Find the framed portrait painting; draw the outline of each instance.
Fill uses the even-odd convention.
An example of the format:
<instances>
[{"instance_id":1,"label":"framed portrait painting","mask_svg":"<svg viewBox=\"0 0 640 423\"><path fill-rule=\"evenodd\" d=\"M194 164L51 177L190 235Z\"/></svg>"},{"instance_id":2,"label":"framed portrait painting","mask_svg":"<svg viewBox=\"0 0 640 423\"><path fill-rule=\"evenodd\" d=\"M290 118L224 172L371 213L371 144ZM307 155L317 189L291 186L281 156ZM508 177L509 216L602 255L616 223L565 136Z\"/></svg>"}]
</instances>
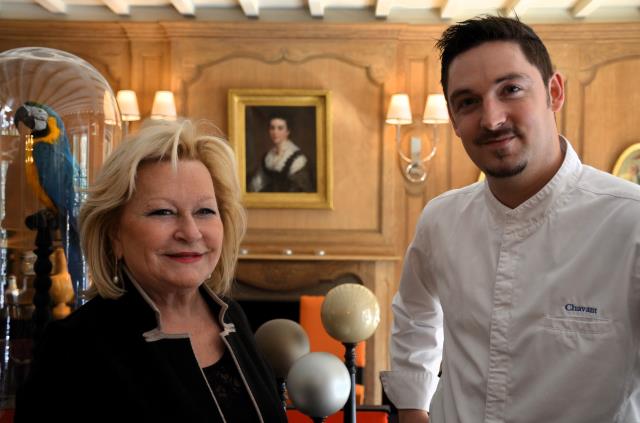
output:
<instances>
[{"instance_id":1,"label":"framed portrait painting","mask_svg":"<svg viewBox=\"0 0 640 423\"><path fill-rule=\"evenodd\" d=\"M615 164L612 172L614 175L640 185L640 143L636 143L626 148L617 160Z\"/></svg>"},{"instance_id":2,"label":"framed portrait painting","mask_svg":"<svg viewBox=\"0 0 640 423\"><path fill-rule=\"evenodd\" d=\"M332 208L331 126L330 121L330 91L320 90L258 89L230 89L228 95L229 123L229 135L238 161L239 177L245 206L251 208Z\"/></svg>"}]
</instances>

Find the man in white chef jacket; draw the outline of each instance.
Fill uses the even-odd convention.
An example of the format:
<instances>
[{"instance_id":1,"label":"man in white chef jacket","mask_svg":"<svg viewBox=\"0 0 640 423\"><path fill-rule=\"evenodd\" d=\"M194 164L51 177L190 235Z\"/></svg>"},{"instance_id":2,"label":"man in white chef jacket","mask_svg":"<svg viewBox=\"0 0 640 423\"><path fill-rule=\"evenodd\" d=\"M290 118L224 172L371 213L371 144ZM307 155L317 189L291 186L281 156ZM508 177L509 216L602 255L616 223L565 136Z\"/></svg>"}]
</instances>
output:
<instances>
[{"instance_id":1,"label":"man in white chef jacket","mask_svg":"<svg viewBox=\"0 0 640 423\"><path fill-rule=\"evenodd\" d=\"M540 423L640 423L640 187L582 164L569 141L559 134L554 115L563 105L565 93L564 78L553 70L547 49L532 29L517 20L499 17L479 17L449 27L438 42L442 60L442 83L453 126L471 159L486 175L485 181L440 195L426 205L406 256L399 290L393 301L394 322L391 344L391 371L381 374L384 390L400 411L400 423L472 423L479 422ZM442 359L442 375L437 376Z\"/></svg>"}]
</instances>

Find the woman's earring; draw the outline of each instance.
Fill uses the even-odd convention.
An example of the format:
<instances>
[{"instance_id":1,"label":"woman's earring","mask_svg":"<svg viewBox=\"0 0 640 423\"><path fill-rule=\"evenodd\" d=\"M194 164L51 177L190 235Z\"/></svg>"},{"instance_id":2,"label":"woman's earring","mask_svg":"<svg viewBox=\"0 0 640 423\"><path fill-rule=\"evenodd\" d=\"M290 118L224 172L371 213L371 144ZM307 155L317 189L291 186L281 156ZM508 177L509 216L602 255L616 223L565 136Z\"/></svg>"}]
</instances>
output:
<instances>
[{"instance_id":1,"label":"woman's earring","mask_svg":"<svg viewBox=\"0 0 640 423\"><path fill-rule=\"evenodd\" d=\"M120 284L119 283L119 275L118 277L119 271L119 260L117 256L115 259L114 274L112 278L113 283L116 285Z\"/></svg>"}]
</instances>

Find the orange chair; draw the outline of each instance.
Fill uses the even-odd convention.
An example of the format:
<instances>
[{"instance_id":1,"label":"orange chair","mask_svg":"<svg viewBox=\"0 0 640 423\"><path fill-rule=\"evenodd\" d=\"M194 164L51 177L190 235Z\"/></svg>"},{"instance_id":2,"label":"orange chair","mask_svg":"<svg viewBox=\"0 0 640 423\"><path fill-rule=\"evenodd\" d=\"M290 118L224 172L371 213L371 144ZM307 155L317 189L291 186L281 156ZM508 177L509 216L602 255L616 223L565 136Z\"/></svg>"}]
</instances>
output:
<instances>
[{"instance_id":1,"label":"orange chair","mask_svg":"<svg viewBox=\"0 0 640 423\"><path fill-rule=\"evenodd\" d=\"M356 417L358 423L389 423L389 415L387 410L357 410ZM289 409L287 412L288 423L308 423L313 420L299 411ZM328 417L325 423L342 423L344 420L342 411L338 411L338 412Z\"/></svg>"},{"instance_id":2,"label":"orange chair","mask_svg":"<svg viewBox=\"0 0 640 423\"><path fill-rule=\"evenodd\" d=\"M310 343L310 352L327 352L335 355L344 361L345 349L344 345L330 336L326 331L321 320L321 307L324 300L324 296L314 296L304 295L300 297L300 325L306 330ZM356 347L356 367L364 368L366 360L365 351L365 342L360 342ZM364 404L364 386L360 384L356 384L356 405Z\"/></svg>"}]
</instances>

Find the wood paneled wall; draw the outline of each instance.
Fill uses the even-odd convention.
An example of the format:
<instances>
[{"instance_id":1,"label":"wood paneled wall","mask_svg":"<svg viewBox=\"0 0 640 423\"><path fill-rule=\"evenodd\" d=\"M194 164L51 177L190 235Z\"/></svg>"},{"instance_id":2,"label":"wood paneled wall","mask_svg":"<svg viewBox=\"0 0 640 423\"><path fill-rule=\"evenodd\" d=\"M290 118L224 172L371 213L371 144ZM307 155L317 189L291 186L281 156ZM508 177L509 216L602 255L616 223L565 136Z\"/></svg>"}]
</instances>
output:
<instances>
[{"instance_id":1,"label":"wood paneled wall","mask_svg":"<svg viewBox=\"0 0 640 423\"><path fill-rule=\"evenodd\" d=\"M69 51L89 61L107 78L114 90L131 88L137 91L143 114L149 114L155 89L172 89L177 95L179 113L190 117L211 119L223 132L228 133L227 92L230 88L291 88L332 90L332 109L334 204L333 210L251 209L245 246L255 253L276 253L285 248L307 255L320 248L335 256L360 254L388 259L402 256L413 235L414 227L425 202L444 191L476 182L479 173L449 127L439 129L440 145L431 166L428 181L423 187L408 189L400 176L394 143L395 129L384 124L384 113L392 92L408 91L418 122L427 94L440 91L438 54L433 45L445 27L381 23L354 24L245 22L241 23L187 22L136 23L0 21L0 51L23 46L45 46ZM640 23L613 23L609 24L533 25L547 44L556 67L566 76L566 104L557 117L561 132L568 137L585 163L610 172L619 154L629 145L640 141L638 114L640 107ZM395 291L400 271L400 259L383 278L390 293ZM403 141L414 135L430 137L431 131L420 123L403 129ZM384 298L381 306L388 310L390 298ZM387 363L377 363L376 368L385 368ZM388 320L381 326L388 332Z\"/></svg>"}]
</instances>

